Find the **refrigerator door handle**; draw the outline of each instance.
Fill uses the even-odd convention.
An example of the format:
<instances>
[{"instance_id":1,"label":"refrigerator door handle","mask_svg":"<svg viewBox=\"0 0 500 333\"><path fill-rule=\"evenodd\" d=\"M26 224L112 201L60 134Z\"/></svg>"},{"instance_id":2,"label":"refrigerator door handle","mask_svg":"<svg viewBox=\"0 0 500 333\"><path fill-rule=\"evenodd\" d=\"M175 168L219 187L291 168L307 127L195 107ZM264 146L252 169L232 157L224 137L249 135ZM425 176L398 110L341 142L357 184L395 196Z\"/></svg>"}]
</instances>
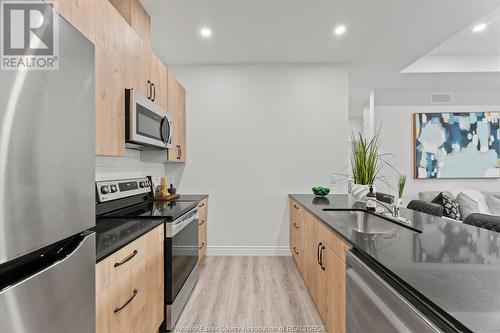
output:
<instances>
[{"instance_id":1,"label":"refrigerator door handle","mask_svg":"<svg viewBox=\"0 0 500 333\"><path fill-rule=\"evenodd\" d=\"M0 332L10 332L95 333L95 233L76 236L49 247L50 252L45 255L37 254L31 264L29 262L20 269L15 267L6 272L0 270L0 275L6 274L0 277L0 282L12 274L22 278L15 281L0 291L0 312L2 316L0 320ZM29 276L20 276L27 273L15 273L19 270L23 271L28 270ZM43 265L35 259L41 257ZM30 269L31 265L38 268L37 270ZM4 265L3 269L7 269Z\"/></svg>"}]
</instances>

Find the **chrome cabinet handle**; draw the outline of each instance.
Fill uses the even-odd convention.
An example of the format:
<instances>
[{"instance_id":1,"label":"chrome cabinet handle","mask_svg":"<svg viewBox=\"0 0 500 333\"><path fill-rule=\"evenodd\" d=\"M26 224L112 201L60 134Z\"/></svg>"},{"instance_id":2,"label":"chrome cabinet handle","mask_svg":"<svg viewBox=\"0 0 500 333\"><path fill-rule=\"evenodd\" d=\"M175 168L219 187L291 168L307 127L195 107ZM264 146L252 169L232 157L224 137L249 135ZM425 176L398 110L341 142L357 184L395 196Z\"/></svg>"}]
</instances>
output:
<instances>
[{"instance_id":1,"label":"chrome cabinet handle","mask_svg":"<svg viewBox=\"0 0 500 333\"><path fill-rule=\"evenodd\" d=\"M115 314L121 311L122 310L135 298L139 291L137 290L139 289L134 289L132 296L121 306L115 308L113 311Z\"/></svg>"},{"instance_id":2,"label":"chrome cabinet handle","mask_svg":"<svg viewBox=\"0 0 500 333\"><path fill-rule=\"evenodd\" d=\"M200 203L198 207L201 208L205 206L205 203L203 202L201 203Z\"/></svg>"},{"instance_id":3,"label":"chrome cabinet handle","mask_svg":"<svg viewBox=\"0 0 500 333\"><path fill-rule=\"evenodd\" d=\"M203 220L202 218L201 223L199 223L199 226L203 225L205 222L204 218Z\"/></svg>"},{"instance_id":4,"label":"chrome cabinet handle","mask_svg":"<svg viewBox=\"0 0 500 333\"><path fill-rule=\"evenodd\" d=\"M153 91L153 95L152 100L154 102L156 98L156 87L154 83L150 83L152 84Z\"/></svg>"},{"instance_id":5,"label":"chrome cabinet handle","mask_svg":"<svg viewBox=\"0 0 500 333\"><path fill-rule=\"evenodd\" d=\"M149 89L147 98L151 100L152 96L152 82L149 80L147 81L148 85L148 89Z\"/></svg>"},{"instance_id":6,"label":"chrome cabinet handle","mask_svg":"<svg viewBox=\"0 0 500 333\"><path fill-rule=\"evenodd\" d=\"M294 245L293 250L296 255L299 255L299 253Z\"/></svg>"},{"instance_id":7,"label":"chrome cabinet handle","mask_svg":"<svg viewBox=\"0 0 500 333\"><path fill-rule=\"evenodd\" d=\"M297 229L301 228L296 224L296 223L295 221L293 224L293 226Z\"/></svg>"},{"instance_id":8,"label":"chrome cabinet handle","mask_svg":"<svg viewBox=\"0 0 500 333\"><path fill-rule=\"evenodd\" d=\"M138 254L138 250L134 250L132 253L121 261L114 264L114 266L115 268L120 266L124 264L129 261Z\"/></svg>"},{"instance_id":9,"label":"chrome cabinet handle","mask_svg":"<svg viewBox=\"0 0 500 333\"><path fill-rule=\"evenodd\" d=\"M197 248L200 250L205 246L205 245L204 241L203 243L202 241L202 245Z\"/></svg>"}]
</instances>

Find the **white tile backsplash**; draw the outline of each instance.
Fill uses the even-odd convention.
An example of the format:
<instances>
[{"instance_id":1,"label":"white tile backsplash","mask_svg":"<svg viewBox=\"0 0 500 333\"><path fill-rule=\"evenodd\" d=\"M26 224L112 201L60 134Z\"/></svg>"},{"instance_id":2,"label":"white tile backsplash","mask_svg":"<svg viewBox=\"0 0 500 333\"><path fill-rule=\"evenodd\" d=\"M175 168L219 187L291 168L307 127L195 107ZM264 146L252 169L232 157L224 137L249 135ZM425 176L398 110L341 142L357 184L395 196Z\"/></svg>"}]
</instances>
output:
<instances>
[{"instance_id":1,"label":"white tile backsplash","mask_svg":"<svg viewBox=\"0 0 500 333\"><path fill-rule=\"evenodd\" d=\"M165 164L157 162L143 162L140 158L140 151L131 149L126 149L125 156L121 157L100 156L96 154L96 173L95 177L97 181L104 180L126 178L132 178L148 176L160 177L165 175Z\"/></svg>"}]
</instances>

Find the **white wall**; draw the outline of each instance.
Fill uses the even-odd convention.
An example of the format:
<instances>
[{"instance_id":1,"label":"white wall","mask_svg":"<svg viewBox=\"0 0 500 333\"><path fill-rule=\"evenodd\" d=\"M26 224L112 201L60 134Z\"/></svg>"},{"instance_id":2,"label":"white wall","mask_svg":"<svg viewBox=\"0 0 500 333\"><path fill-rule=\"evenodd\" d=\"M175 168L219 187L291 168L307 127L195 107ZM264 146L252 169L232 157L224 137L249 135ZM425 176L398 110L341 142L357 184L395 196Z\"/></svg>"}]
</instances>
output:
<instances>
[{"instance_id":1,"label":"white wall","mask_svg":"<svg viewBox=\"0 0 500 333\"><path fill-rule=\"evenodd\" d=\"M363 132L363 117L349 117L349 131L353 131L354 133ZM348 131L348 138L350 138L350 134Z\"/></svg>"},{"instance_id":2,"label":"white wall","mask_svg":"<svg viewBox=\"0 0 500 333\"><path fill-rule=\"evenodd\" d=\"M214 65L210 66L175 66L171 69L187 91L187 129L188 161L185 166L167 165L167 173L181 176L179 188L180 193L206 193L210 194L208 232L209 254L274 255L288 255L289 231L287 193L309 193L313 185L327 185L330 175L345 168L347 144L348 118L348 73L340 67L315 65Z\"/></svg>"},{"instance_id":3,"label":"white wall","mask_svg":"<svg viewBox=\"0 0 500 333\"><path fill-rule=\"evenodd\" d=\"M432 106L428 105L414 106L377 105L375 108L375 113L376 129L382 124L381 137L381 147L382 153L391 153L390 163L402 174L406 174L408 178L405 195L406 201L418 197L418 192L425 191L439 191L443 190L464 188L465 187L488 191L492 191L500 185L500 179L414 179L413 170L413 156L414 152L413 133L413 113L444 112L471 112L500 111L500 106L473 106L469 105L465 106ZM385 175L394 176L388 180L394 185L396 181L395 173L386 168ZM379 184L379 188L385 188Z\"/></svg>"}]
</instances>

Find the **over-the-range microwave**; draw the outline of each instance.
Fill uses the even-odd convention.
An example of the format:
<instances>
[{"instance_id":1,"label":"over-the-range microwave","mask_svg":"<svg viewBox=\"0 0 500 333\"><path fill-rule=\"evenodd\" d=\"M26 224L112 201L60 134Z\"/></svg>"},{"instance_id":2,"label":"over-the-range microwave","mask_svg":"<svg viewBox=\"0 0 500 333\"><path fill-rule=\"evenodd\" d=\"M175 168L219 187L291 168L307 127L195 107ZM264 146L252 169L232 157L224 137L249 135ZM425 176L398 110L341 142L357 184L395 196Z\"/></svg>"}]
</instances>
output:
<instances>
[{"instance_id":1,"label":"over-the-range microwave","mask_svg":"<svg viewBox=\"0 0 500 333\"><path fill-rule=\"evenodd\" d=\"M132 89L126 89L125 93L126 97L126 132L126 144L128 148L145 149L164 149L171 148L173 131L172 118L171 114L147 98L141 95Z\"/></svg>"}]
</instances>

